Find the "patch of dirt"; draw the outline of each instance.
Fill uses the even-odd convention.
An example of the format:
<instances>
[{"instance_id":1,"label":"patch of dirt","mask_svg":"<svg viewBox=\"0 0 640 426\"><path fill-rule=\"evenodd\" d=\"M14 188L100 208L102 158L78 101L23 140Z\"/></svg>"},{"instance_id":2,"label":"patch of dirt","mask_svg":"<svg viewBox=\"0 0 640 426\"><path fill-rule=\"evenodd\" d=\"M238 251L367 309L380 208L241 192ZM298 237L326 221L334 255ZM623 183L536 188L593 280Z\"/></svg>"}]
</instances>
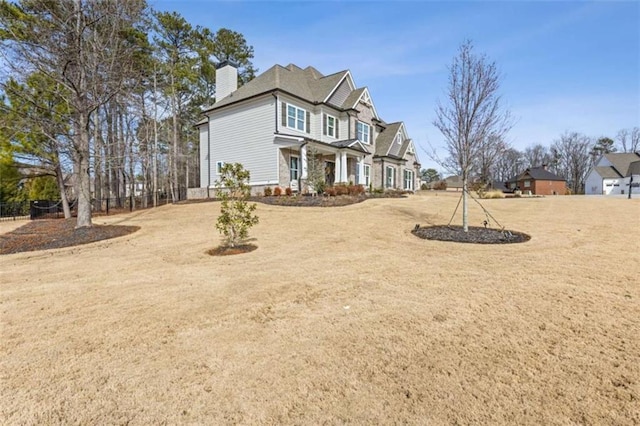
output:
<instances>
[{"instance_id":1,"label":"patch of dirt","mask_svg":"<svg viewBox=\"0 0 640 426\"><path fill-rule=\"evenodd\" d=\"M448 226L442 225L440 226L417 227L411 232L416 236L420 238L432 240L480 244L501 244L520 243L528 241L532 238L527 234L515 231L503 230L480 227L469 227L466 233L462 226Z\"/></svg>"},{"instance_id":2,"label":"patch of dirt","mask_svg":"<svg viewBox=\"0 0 640 426\"><path fill-rule=\"evenodd\" d=\"M0 255L7 254L68 247L119 237L130 234L140 229L138 226L97 225L87 228L75 229L77 219L49 219L32 221L10 232L0 235Z\"/></svg>"},{"instance_id":3,"label":"patch of dirt","mask_svg":"<svg viewBox=\"0 0 640 426\"><path fill-rule=\"evenodd\" d=\"M257 246L250 244L239 245L234 247L224 246L220 246L213 249L207 250L206 253L212 256L223 256L241 254L251 252L257 249Z\"/></svg>"}]
</instances>

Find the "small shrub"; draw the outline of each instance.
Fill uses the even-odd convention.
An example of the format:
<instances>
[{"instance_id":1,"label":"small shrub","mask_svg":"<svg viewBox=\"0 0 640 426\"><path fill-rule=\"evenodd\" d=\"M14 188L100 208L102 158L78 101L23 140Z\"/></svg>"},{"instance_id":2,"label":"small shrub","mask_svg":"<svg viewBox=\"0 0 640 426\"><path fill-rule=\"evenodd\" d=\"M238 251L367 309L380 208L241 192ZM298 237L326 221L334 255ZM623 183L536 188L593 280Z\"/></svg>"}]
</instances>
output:
<instances>
[{"instance_id":1,"label":"small shrub","mask_svg":"<svg viewBox=\"0 0 640 426\"><path fill-rule=\"evenodd\" d=\"M446 181L442 180L437 182L433 185L433 189L436 190L445 190L447 189L447 185Z\"/></svg>"},{"instance_id":2,"label":"small shrub","mask_svg":"<svg viewBox=\"0 0 640 426\"><path fill-rule=\"evenodd\" d=\"M484 192L482 198L489 199L494 199L505 198L505 196L503 192L499 190L490 190L492 191L488 191Z\"/></svg>"},{"instance_id":3,"label":"small shrub","mask_svg":"<svg viewBox=\"0 0 640 426\"><path fill-rule=\"evenodd\" d=\"M357 196L358 196L365 193L365 189L363 185L359 184L357 185L349 185L347 189L348 189L348 195Z\"/></svg>"},{"instance_id":4,"label":"small shrub","mask_svg":"<svg viewBox=\"0 0 640 426\"><path fill-rule=\"evenodd\" d=\"M341 184L334 186L334 188L336 193L335 195L339 196L343 195L347 195L349 194L349 190L347 185Z\"/></svg>"},{"instance_id":5,"label":"small shrub","mask_svg":"<svg viewBox=\"0 0 640 426\"><path fill-rule=\"evenodd\" d=\"M278 186L276 186L273 191L273 195L277 197L281 196L282 194L282 189Z\"/></svg>"},{"instance_id":6,"label":"small shrub","mask_svg":"<svg viewBox=\"0 0 640 426\"><path fill-rule=\"evenodd\" d=\"M328 196L336 196L337 192L335 187L328 187L324 189L324 194Z\"/></svg>"},{"instance_id":7,"label":"small shrub","mask_svg":"<svg viewBox=\"0 0 640 426\"><path fill-rule=\"evenodd\" d=\"M271 196L272 194L272 188L270 187L265 187L264 192L264 196Z\"/></svg>"},{"instance_id":8,"label":"small shrub","mask_svg":"<svg viewBox=\"0 0 640 426\"><path fill-rule=\"evenodd\" d=\"M565 195L572 195L572 190L570 188L566 188L565 193Z\"/></svg>"},{"instance_id":9,"label":"small shrub","mask_svg":"<svg viewBox=\"0 0 640 426\"><path fill-rule=\"evenodd\" d=\"M286 187L285 190L285 194L286 196L290 196L292 195L292 191L291 187Z\"/></svg>"},{"instance_id":10,"label":"small shrub","mask_svg":"<svg viewBox=\"0 0 640 426\"><path fill-rule=\"evenodd\" d=\"M217 220L216 227L225 238L225 244L229 247L234 247L247 238L249 229L259 222L258 216L252 214L256 208L256 203L250 204L247 201L250 196L251 188L248 183L250 180L250 172L244 169L241 163L228 163L223 165L220 180L216 182L216 188L218 196L221 200L220 215Z\"/></svg>"},{"instance_id":11,"label":"small shrub","mask_svg":"<svg viewBox=\"0 0 640 426\"><path fill-rule=\"evenodd\" d=\"M423 190L428 190L430 189L428 184L424 183L422 183L420 189Z\"/></svg>"}]
</instances>

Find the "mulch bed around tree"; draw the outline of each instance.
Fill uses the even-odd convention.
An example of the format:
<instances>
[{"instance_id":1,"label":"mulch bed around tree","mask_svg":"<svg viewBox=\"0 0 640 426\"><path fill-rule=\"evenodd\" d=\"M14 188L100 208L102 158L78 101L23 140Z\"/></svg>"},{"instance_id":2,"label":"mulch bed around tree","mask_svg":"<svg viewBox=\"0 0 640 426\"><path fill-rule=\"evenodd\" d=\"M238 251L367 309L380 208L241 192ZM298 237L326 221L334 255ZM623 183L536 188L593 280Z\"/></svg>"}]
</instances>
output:
<instances>
[{"instance_id":1,"label":"mulch bed around tree","mask_svg":"<svg viewBox=\"0 0 640 426\"><path fill-rule=\"evenodd\" d=\"M257 246L250 244L244 244L242 245L238 245L234 247L222 246L217 247L213 249L208 250L206 253L212 256L223 256L239 254L246 253L256 250Z\"/></svg>"},{"instance_id":2,"label":"mulch bed around tree","mask_svg":"<svg viewBox=\"0 0 640 426\"><path fill-rule=\"evenodd\" d=\"M503 230L480 227L469 227L467 232L464 231L462 226L449 226L443 225L441 226L434 226L418 227L411 232L416 236L424 239L464 243L487 244L501 244L520 243L528 241L532 238L527 234L515 231Z\"/></svg>"},{"instance_id":3,"label":"mulch bed around tree","mask_svg":"<svg viewBox=\"0 0 640 426\"><path fill-rule=\"evenodd\" d=\"M104 225L94 225L88 228L75 229L76 218L69 219L56 219L34 220L8 233L0 235L0 254L7 254L75 246L122 236L130 234L140 229L136 226Z\"/></svg>"}]
</instances>

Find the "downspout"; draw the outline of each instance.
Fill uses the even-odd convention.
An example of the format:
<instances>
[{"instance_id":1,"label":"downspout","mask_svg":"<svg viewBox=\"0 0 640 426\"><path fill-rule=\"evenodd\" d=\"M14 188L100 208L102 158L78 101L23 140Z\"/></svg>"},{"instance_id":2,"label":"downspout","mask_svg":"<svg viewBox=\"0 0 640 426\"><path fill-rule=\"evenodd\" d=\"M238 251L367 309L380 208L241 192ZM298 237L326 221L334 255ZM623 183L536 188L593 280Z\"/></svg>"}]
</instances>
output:
<instances>
[{"instance_id":1,"label":"downspout","mask_svg":"<svg viewBox=\"0 0 640 426\"><path fill-rule=\"evenodd\" d=\"M384 158L381 158L382 172L381 170L382 179L381 186L383 190L385 189L386 181L385 173Z\"/></svg>"},{"instance_id":2,"label":"downspout","mask_svg":"<svg viewBox=\"0 0 640 426\"><path fill-rule=\"evenodd\" d=\"M278 97L276 93L274 92L272 92L272 96L274 97L275 101L275 132L276 134L279 133L278 124Z\"/></svg>"},{"instance_id":3,"label":"downspout","mask_svg":"<svg viewBox=\"0 0 640 426\"><path fill-rule=\"evenodd\" d=\"M210 135L210 117L211 116L207 115L207 168L208 173L207 186L207 199L210 198L211 173L211 169L210 164L211 164L211 160L210 155L211 157Z\"/></svg>"},{"instance_id":4,"label":"downspout","mask_svg":"<svg viewBox=\"0 0 640 426\"><path fill-rule=\"evenodd\" d=\"M629 188L628 195L628 199L631 199L632 197L633 177L633 173L631 173L630 178Z\"/></svg>"}]
</instances>

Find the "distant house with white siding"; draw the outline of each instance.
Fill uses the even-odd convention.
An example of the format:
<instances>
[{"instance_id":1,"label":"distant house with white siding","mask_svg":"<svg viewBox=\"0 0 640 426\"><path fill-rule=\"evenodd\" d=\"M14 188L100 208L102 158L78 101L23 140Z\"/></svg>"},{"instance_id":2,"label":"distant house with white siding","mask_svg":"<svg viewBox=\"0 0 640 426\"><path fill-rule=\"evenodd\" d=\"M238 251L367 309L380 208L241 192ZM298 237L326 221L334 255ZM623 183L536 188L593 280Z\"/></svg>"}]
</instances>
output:
<instances>
[{"instance_id":1,"label":"distant house with white siding","mask_svg":"<svg viewBox=\"0 0 640 426\"><path fill-rule=\"evenodd\" d=\"M216 76L217 87L215 104L203 111L205 118L197 124L200 136L200 196L206 196L219 178L220 169L224 163L241 163L251 174L252 193L259 193L266 187L290 187L295 191L307 191L307 153L312 147L323 164L326 184L343 183L363 184L367 189L375 188L413 190L419 187L420 166L415 148L403 122L387 123L379 116L368 89L356 87L350 71L342 71L325 76L313 67L301 68L292 64L285 66L276 65L243 86L237 89L237 69L233 63L225 61L217 67Z\"/></svg>"},{"instance_id":2,"label":"distant house with white siding","mask_svg":"<svg viewBox=\"0 0 640 426\"><path fill-rule=\"evenodd\" d=\"M640 153L607 153L598 158L589 172L585 180L585 194L590 195L628 195L630 188L634 196L640 196Z\"/></svg>"}]
</instances>

